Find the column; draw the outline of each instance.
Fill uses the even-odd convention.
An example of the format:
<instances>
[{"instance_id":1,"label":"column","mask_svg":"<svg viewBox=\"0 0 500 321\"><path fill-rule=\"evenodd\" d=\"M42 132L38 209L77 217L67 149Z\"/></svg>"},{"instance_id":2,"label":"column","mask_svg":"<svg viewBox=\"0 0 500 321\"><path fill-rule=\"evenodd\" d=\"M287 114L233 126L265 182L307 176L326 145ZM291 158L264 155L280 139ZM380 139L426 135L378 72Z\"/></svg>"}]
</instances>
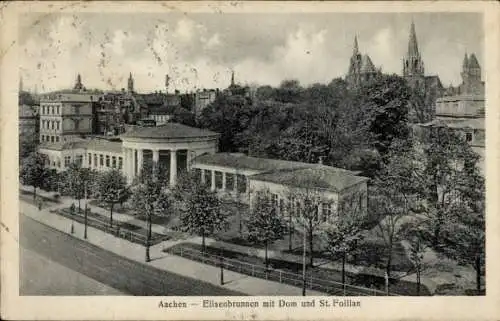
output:
<instances>
[{"instance_id":1,"label":"column","mask_svg":"<svg viewBox=\"0 0 500 321\"><path fill-rule=\"evenodd\" d=\"M211 170L211 190L214 191L215 189L215 171L213 170Z\"/></svg>"},{"instance_id":2,"label":"column","mask_svg":"<svg viewBox=\"0 0 500 321\"><path fill-rule=\"evenodd\" d=\"M205 169L202 169L200 170L201 174L201 183L203 184L207 183L205 181Z\"/></svg>"},{"instance_id":3,"label":"column","mask_svg":"<svg viewBox=\"0 0 500 321\"><path fill-rule=\"evenodd\" d=\"M142 171L143 161L143 150L141 149L137 149L137 173L138 177L140 175Z\"/></svg>"},{"instance_id":4,"label":"column","mask_svg":"<svg viewBox=\"0 0 500 321\"><path fill-rule=\"evenodd\" d=\"M129 183L132 183L134 175L133 174L133 149L127 148L125 149L124 162L124 171L126 176Z\"/></svg>"},{"instance_id":5,"label":"column","mask_svg":"<svg viewBox=\"0 0 500 321\"><path fill-rule=\"evenodd\" d=\"M222 172L222 190L225 191L226 189L226 172Z\"/></svg>"},{"instance_id":6,"label":"column","mask_svg":"<svg viewBox=\"0 0 500 321\"><path fill-rule=\"evenodd\" d=\"M177 177L177 159L176 150L170 150L170 185L171 187L175 186Z\"/></svg>"},{"instance_id":7,"label":"column","mask_svg":"<svg viewBox=\"0 0 500 321\"><path fill-rule=\"evenodd\" d=\"M153 151L152 149L152 154L153 172L153 177L156 178L158 173L159 173L159 151L158 149L154 149Z\"/></svg>"}]
</instances>

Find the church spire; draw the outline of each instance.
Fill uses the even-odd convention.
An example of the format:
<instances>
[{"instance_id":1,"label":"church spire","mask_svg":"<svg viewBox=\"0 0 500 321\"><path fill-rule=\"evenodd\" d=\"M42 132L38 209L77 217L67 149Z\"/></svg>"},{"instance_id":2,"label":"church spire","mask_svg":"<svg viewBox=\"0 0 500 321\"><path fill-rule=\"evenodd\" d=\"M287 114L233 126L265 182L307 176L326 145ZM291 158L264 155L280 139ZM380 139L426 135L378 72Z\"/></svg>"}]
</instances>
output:
<instances>
[{"instance_id":1,"label":"church spire","mask_svg":"<svg viewBox=\"0 0 500 321\"><path fill-rule=\"evenodd\" d=\"M415 26L413 20L412 21L410 31L409 41L408 46L408 57L419 57L418 45L417 40L415 29Z\"/></svg>"},{"instance_id":2,"label":"church spire","mask_svg":"<svg viewBox=\"0 0 500 321\"><path fill-rule=\"evenodd\" d=\"M468 64L469 65L467 52L465 52L465 54L462 66L464 71L468 68Z\"/></svg>"},{"instance_id":3,"label":"church spire","mask_svg":"<svg viewBox=\"0 0 500 321\"><path fill-rule=\"evenodd\" d=\"M132 75L132 73L130 72L128 80L128 90L129 92L133 92L134 90L134 81Z\"/></svg>"},{"instance_id":4,"label":"church spire","mask_svg":"<svg viewBox=\"0 0 500 321\"><path fill-rule=\"evenodd\" d=\"M353 52L353 56L357 55L358 53L359 55L359 51L358 44L357 35L355 35L354 39Z\"/></svg>"},{"instance_id":5,"label":"church spire","mask_svg":"<svg viewBox=\"0 0 500 321\"><path fill-rule=\"evenodd\" d=\"M81 76L78 72L77 76L76 81L74 88L76 90L83 90L83 85L81 80Z\"/></svg>"},{"instance_id":6,"label":"church spire","mask_svg":"<svg viewBox=\"0 0 500 321\"><path fill-rule=\"evenodd\" d=\"M231 79L231 87L235 86L235 75L234 70L232 70Z\"/></svg>"}]
</instances>

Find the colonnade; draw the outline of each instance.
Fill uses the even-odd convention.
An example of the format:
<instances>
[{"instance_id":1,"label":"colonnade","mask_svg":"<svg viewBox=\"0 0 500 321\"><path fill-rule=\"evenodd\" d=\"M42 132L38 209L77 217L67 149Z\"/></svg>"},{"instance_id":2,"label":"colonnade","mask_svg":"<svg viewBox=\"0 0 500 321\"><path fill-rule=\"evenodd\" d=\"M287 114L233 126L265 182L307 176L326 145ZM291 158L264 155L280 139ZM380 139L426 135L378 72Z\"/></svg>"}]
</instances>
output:
<instances>
[{"instance_id":1,"label":"colonnade","mask_svg":"<svg viewBox=\"0 0 500 321\"><path fill-rule=\"evenodd\" d=\"M123 150L125 161L124 169L125 175L130 183L133 179L133 178L140 175L142 171L144 162L144 150L152 150L152 159L153 163L158 163L160 151L163 151L163 149L151 149L129 148L123 148ZM175 186L177 179L177 150L173 149L169 149L170 157L170 177L169 181L171 186Z\"/></svg>"}]
</instances>

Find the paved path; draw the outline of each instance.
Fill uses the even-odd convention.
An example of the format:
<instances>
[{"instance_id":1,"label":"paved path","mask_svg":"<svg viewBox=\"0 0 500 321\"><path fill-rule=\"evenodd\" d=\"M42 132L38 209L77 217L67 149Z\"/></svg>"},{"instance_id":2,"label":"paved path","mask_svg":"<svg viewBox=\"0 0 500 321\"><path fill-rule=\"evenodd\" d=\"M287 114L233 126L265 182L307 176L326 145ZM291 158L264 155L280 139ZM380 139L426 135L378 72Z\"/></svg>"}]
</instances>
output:
<instances>
[{"instance_id":1,"label":"paved path","mask_svg":"<svg viewBox=\"0 0 500 321\"><path fill-rule=\"evenodd\" d=\"M113 264L110 262L121 258L128 259L126 265L130 266L130 261L140 262L142 267L120 280L124 282L130 278L132 283L135 276L141 277L141 269L153 267L163 271L176 274L170 276L175 278L184 276L218 286L220 281L219 268L164 253L162 249L187 240L167 241L151 247L151 262L144 264L145 251L143 246L129 242L93 228L88 227L88 239L82 244L88 244L87 253L93 253L98 248L104 249L115 254L111 260L107 259L105 264ZM230 271L225 271L224 276L225 283L223 288L231 291L253 295L301 295L301 289L297 287L252 277ZM26 216L67 234L70 232L71 220L45 210L40 211L34 206L21 201L20 210ZM75 223L75 234L71 236L65 235L68 239L83 239L83 224ZM175 290L176 295L190 295L190 289L186 284L186 288ZM43 251L48 247L41 242L37 242L38 250ZM308 295L326 295L316 291L308 291ZM71 247L63 250L71 252ZM140 283L133 283L140 288Z\"/></svg>"}]
</instances>

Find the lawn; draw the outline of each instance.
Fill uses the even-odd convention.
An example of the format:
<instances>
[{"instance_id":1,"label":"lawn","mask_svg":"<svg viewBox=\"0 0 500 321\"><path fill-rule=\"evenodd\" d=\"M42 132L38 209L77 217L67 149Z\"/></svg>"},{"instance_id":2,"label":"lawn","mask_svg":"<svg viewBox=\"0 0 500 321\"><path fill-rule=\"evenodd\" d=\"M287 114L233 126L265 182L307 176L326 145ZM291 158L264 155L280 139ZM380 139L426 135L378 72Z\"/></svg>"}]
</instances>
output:
<instances>
[{"instance_id":1,"label":"lawn","mask_svg":"<svg viewBox=\"0 0 500 321\"><path fill-rule=\"evenodd\" d=\"M38 199L42 199L43 200L42 205L42 209L50 208L51 207L55 205L60 204L54 199L45 197L37 194L37 200L33 200L33 194L32 192L20 190L19 195L19 199L25 202L33 205L38 207L39 205Z\"/></svg>"},{"instance_id":2,"label":"lawn","mask_svg":"<svg viewBox=\"0 0 500 321\"><path fill-rule=\"evenodd\" d=\"M263 258L257 256L249 255L230 250L221 249L212 245L206 247L206 253L213 255L221 255L229 259L234 259L243 262L261 267L265 267ZM346 273L348 284L373 289L384 290L385 284L384 278L367 274L358 274ZM324 283L324 285L332 285L329 281L336 282L341 282L341 274L339 271L318 267L307 269L308 278L312 276L315 280L314 282ZM299 277L302 270L302 264L283 260L270 258L269 262L272 269L295 274ZM390 289L391 293L396 293L402 295L416 295L416 283L393 279L390 279ZM182 243L163 251L168 252L172 252L177 247L182 247L185 249L192 249L198 251L202 250L201 245L190 243ZM428 296L430 293L426 287L422 285L421 293Z\"/></svg>"}]
</instances>

